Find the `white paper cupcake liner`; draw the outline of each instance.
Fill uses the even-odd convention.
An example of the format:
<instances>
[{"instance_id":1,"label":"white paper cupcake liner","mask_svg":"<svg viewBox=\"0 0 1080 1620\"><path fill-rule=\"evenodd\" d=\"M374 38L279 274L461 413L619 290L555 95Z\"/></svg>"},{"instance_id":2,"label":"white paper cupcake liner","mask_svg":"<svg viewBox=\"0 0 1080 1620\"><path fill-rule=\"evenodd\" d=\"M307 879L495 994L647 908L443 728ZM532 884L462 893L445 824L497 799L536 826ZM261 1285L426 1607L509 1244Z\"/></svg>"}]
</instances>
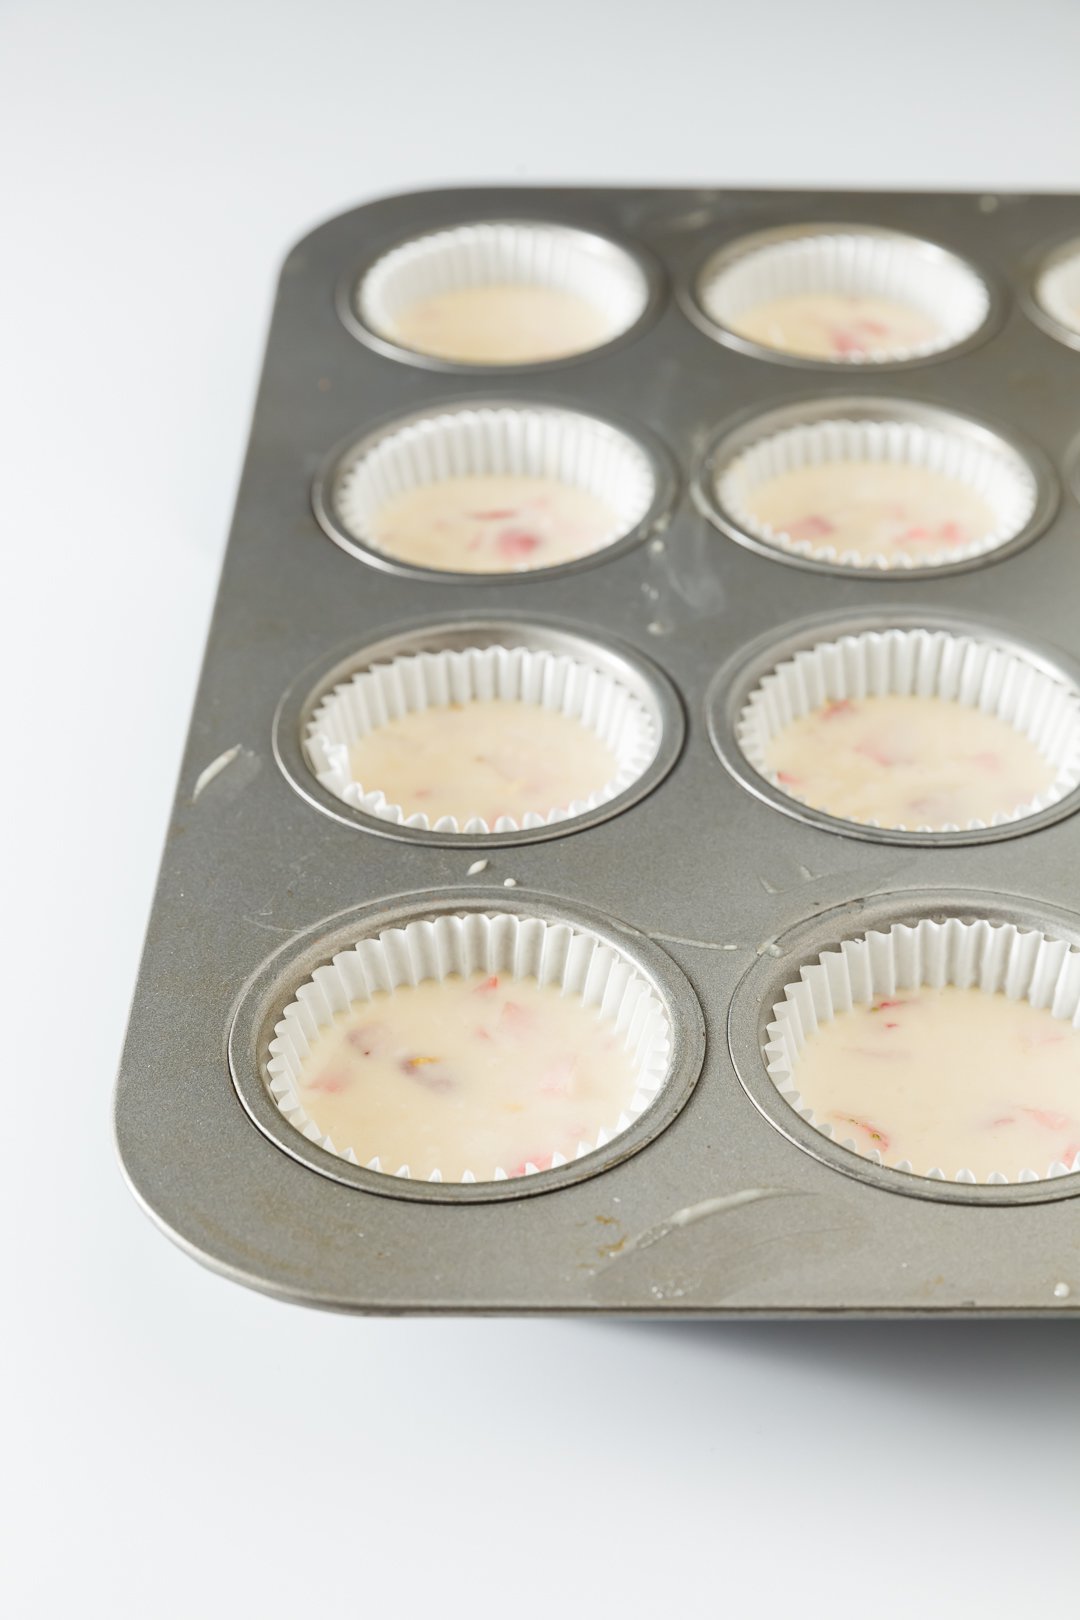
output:
<instances>
[{"instance_id":1,"label":"white paper cupcake liner","mask_svg":"<svg viewBox=\"0 0 1080 1620\"><path fill-rule=\"evenodd\" d=\"M594 553L614 543L639 526L654 501L657 484L652 462L640 445L613 425L573 411L539 407L463 408L423 417L391 430L373 443L360 446L340 464L332 496L335 515L349 536L379 551L372 531L377 514L387 502L411 490L455 478L479 476L520 476L552 479L586 492L610 507L615 515L609 534L599 537Z\"/></svg>"},{"instance_id":2,"label":"white paper cupcake liner","mask_svg":"<svg viewBox=\"0 0 1080 1620\"><path fill-rule=\"evenodd\" d=\"M751 445L720 470L715 486L718 503L741 530L781 550L838 566L892 570L943 566L989 553L1016 537L1031 521L1039 493L1034 473L1021 456L999 439L994 445L960 431L952 432L901 417L883 419L839 419L811 421L765 436ZM767 482L801 468L848 461L904 464L937 473L964 485L987 503L995 518L990 532L963 546L951 546L916 556L865 555L806 540L794 540L754 515L755 493Z\"/></svg>"},{"instance_id":3,"label":"white paper cupcake liner","mask_svg":"<svg viewBox=\"0 0 1080 1620\"><path fill-rule=\"evenodd\" d=\"M379 259L363 277L355 294L357 315L370 330L389 341L397 341L398 317L411 305L446 292L467 288L513 284L539 286L580 296L606 318L606 330L600 342L610 342L633 326L643 315L650 295L647 278L635 258L611 241L564 226L510 222L493 222L461 226L408 240Z\"/></svg>"},{"instance_id":4,"label":"white paper cupcake liner","mask_svg":"<svg viewBox=\"0 0 1080 1620\"><path fill-rule=\"evenodd\" d=\"M658 729L646 706L615 677L568 655L521 647L493 646L402 655L354 676L323 697L309 724L304 742L306 757L319 782L343 801L367 813L394 824L443 832L477 834L500 833L547 825L583 815L617 797L642 776L655 757L659 743ZM614 752L618 770L602 788L563 807L527 814L520 820L503 816L491 827L479 816L462 823L450 815L431 822L423 812L406 817L400 805L389 802L376 783L361 784L353 778L349 758L351 744L405 713L492 699L512 701L560 713L581 723Z\"/></svg>"},{"instance_id":5,"label":"white paper cupcake liner","mask_svg":"<svg viewBox=\"0 0 1080 1620\"><path fill-rule=\"evenodd\" d=\"M1080 242L1075 242L1070 249L1055 258L1037 277L1034 291L1037 301L1046 314L1058 324L1074 334L1080 335Z\"/></svg>"},{"instance_id":6,"label":"white paper cupcake liner","mask_svg":"<svg viewBox=\"0 0 1080 1620\"><path fill-rule=\"evenodd\" d=\"M893 629L865 632L818 644L779 664L753 691L739 718L736 735L742 753L758 773L789 798L802 802L766 765L767 746L793 722L831 702L895 695L931 697L958 703L998 717L1031 742L1056 773L1052 784L1039 796L996 815L990 825L1001 825L1031 816L1060 801L1080 785L1080 693L1021 656L970 635L942 631ZM901 824L891 830L960 832L988 825L975 819L960 826L907 829ZM857 824L879 826L872 820Z\"/></svg>"},{"instance_id":7,"label":"white paper cupcake liner","mask_svg":"<svg viewBox=\"0 0 1080 1620\"><path fill-rule=\"evenodd\" d=\"M966 922L954 917L940 923L923 918L917 925L896 924L887 932L869 932L864 938L847 940L800 970L799 980L785 986L783 999L773 1007L764 1053L768 1073L788 1104L820 1133L874 1163L888 1163L877 1149L864 1153L852 1138L841 1138L803 1102L794 1077L799 1056L816 1028L841 1013L902 991L951 985L1028 1001L1033 1007L1049 1009L1054 1017L1080 1026L1080 951L1042 933L984 919ZM1056 1177L1080 1169L1080 1154L1076 1161L1020 1170L1015 1181L1030 1182ZM980 1179L964 1167L934 1167L923 1174L930 1179L974 1183ZM984 1178L987 1184L1004 1185L1010 1178L997 1170ZM893 1162L890 1167L915 1174L908 1160Z\"/></svg>"},{"instance_id":8,"label":"white paper cupcake liner","mask_svg":"<svg viewBox=\"0 0 1080 1620\"><path fill-rule=\"evenodd\" d=\"M541 985L558 985L564 994L580 996L586 1008L595 1008L623 1039L636 1069L637 1089L629 1106L592 1140L580 1142L574 1156L577 1160L603 1147L626 1130L650 1106L668 1080L673 1034L665 1007L632 961L612 946L567 924L516 915L477 913L416 922L380 933L335 956L302 984L276 1024L266 1069L270 1091L281 1113L305 1138L350 1163L361 1162L350 1144L338 1145L320 1131L299 1102L298 1087L304 1060L320 1030L331 1025L335 1014L380 992L477 971L518 979L535 977ZM383 1164L380 1154L364 1149L366 1168L408 1179L410 1166ZM500 1166L489 1179L465 1170L460 1181L508 1180L508 1171ZM554 1155L552 1169L569 1161L560 1154ZM445 1177L436 1169L427 1179L440 1182ZM537 1166L527 1165L525 1174L537 1173Z\"/></svg>"},{"instance_id":9,"label":"white paper cupcake liner","mask_svg":"<svg viewBox=\"0 0 1080 1620\"><path fill-rule=\"evenodd\" d=\"M968 265L948 252L905 235L851 230L817 230L755 246L752 238L742 253L737 248L707 266L698 289L702 309L716 324L738 335L742 318L754 308L778 298L814 294L883 299L908 305L936 321L939 331L920 345L889 347L823 360L827 364L854 365L904 361L929 356L965 342L986 320L990 305L987 287Z\"/></svg>"}]
</instances>

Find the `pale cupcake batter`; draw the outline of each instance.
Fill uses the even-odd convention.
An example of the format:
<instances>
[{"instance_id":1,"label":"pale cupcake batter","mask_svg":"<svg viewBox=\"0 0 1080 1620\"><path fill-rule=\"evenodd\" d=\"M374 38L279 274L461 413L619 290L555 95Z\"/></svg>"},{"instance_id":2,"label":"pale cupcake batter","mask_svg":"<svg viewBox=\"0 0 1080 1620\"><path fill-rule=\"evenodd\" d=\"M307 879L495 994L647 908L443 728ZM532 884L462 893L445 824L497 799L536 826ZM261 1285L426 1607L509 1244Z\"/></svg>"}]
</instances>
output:
<instances>
[{"instance_id":1,"label":"pale cupcake batter","mask_svg":"<svg viewBox=\"0 0 1080 1620\"><path fill-rule=\"evenodd\" d=\"M582 1142L592 1148L602 1127L612 1132L638 1089L634 1062L613 1025L573 995L535 981L474 973L376 994L370 1001L355 1003L318 1034L303 1065L298 1094L302 1107L340 1154L351 1148L362 1165L377 1156L382 1169L392 1174L407 1164L412 1177L426 1179L438 1168L444 1180L459 1180L467 1169L479 1180L491 1180L499 1167L511 1177L550 1167L554 1153L572 1160Z\"/></svg>"},{"instance_id":2,"label":"pale cupcake batter","mask_svg":"<svg viewBox=\"0 0 1080 1620\"><path fill-rule=\"evenodd\" d=\"M991 506L966 485L939 472L902 462L860 460L836 461L789 470L756 486L746 501L753 518L782 541L808 542L812 553L852 554L860 560L907 558L914 564L961 549L992 534L997 524Z\"/></svg>"},{"instance_id":3,"label":"pale cupcake batter","mask_svg":"<svg viewBox=\"0 0 1080 1620\"><path fill-rule=\"evenodd\" d=\"M983 1181L995 1170L1013 1181L1026 1168L1042 1176L1057 1160L1071 1165L1080 1148L1080 1034L1066 1021L1003 995L950 987L898 992L824 1022L808 1039L794 1067L793 1082L818 1125L831 1124L835 1141L852 1140L864 1156L878 1151L888 1166L906 1160L919 1175L939 1168L949 1180L964 1168Z\"/></svg>"},{"instance_id":4,"label":"pale cupcake batter","mask_svg":"<svg viewBox=\"0 0 1080 1620\"><path fill-rule=\"evenodd\" d=\"M379 550L415 565L446 571L477 573L513 572L553 566L595 552L611 542L618 533L620 519L612 507L586 490L545 477L479 475L453 478L416 487L386 502L375 514L370 539Z\"/></svg>"},{"instance_id":5,"label":"pale cupcake batter","mask_svg":"<svg viewBox=\"0 0 1080 1620\"><path fill-rule=\"evenodd\" d=\"M513 364L532 363L577 354L607 342L611 334L609 321L601 310L578 294L538 284L523 283L457 288L427 297L405 307L395 315L393 336L405 346L442 359L469 364Z\"/></svg>"},{"instance_id":6,"label":"pale cupcake batter","mask_svg":"<svg viewBox=\"0 0 1080 1620\"><path fill-rule=\"evenodd\" d=\"M765 764L786 792L812 807L855 822L875 821L883 827L963 827L976 820L990 823L996 814L1010 814L1049 788L1056 772L1030 741L999 716L937 697L892 695L829 703L784 727L765 747Z\"/></svg>"},{"instance_id":7,"label":"pale cupcake batter","mask_svg":"<svg viewBox=\"0 0 1080 1620\"><path fill-rule=\"evenodd\" d=\"M617 775L618 763L612 750L580 720L536 704L504 700L480 700L410 712L374 729L350 747L351 776L368 792L381 790L390 804L400 805L406 817L423 812L432 824L443 816L455 816L461 825L478 816L491 828L502 815L520 821L530 810L543 817L601 790Z\"/></svg>"},{"instance_id":8,"label":"pale cupcake batter","mask_svg":"<svg viewBox=\"0 0 1080 1620\"><path fill-rule=\"evenodd\" d=\"M919 350L941 338L939 322L913 306L892 300L827 293L806 293L770 299L742 311L732 323L732 329L746 339L795 356L829 360L883 359L904 351Z\"/></svg>"}]
</instances>

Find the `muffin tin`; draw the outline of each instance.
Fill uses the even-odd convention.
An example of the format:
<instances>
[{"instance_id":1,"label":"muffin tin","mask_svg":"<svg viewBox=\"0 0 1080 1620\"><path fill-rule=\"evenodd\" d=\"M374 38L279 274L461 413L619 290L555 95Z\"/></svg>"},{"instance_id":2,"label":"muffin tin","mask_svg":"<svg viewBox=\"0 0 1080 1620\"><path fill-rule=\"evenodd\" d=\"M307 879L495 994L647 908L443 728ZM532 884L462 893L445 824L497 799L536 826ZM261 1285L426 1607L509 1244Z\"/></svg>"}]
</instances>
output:
<instances>
[{"instance_id":1,"label":"muffin tin","mask_svg":"<svg viewBox=\"0 0 1080 1620\"><path fill-rule=\"evenodd\" d=\"M924 629L988 643L1071 692L1080 547L1075 471L1080 430L1080 357L1059 324L1033 314L1040 274L1076 235L1075 198L502 188L394 197L339 217L302 240L284 264L250 444L121 1067L115 1114L121 1161L135 1195L167 1234L214 1269L283 1298L350 1311L957 1315L1072 1315L1080 1298L1080 1173L1006 1185L930 1180L873 1163L825 1137L786 1102L765 1065L773 1008L802 969L845 941L922 919L1010 923L1080 951L1080 870L1075 788L1018 822L933 836L859 827L806 811L756 773L739 745L739 719L757 683L786 656L849 633ZM484 1184L414 1180L347 1162L291 1124L272 1093L270 1042L297 990L358 942L499 916L552 927L611 953L649 988L671 1029L664 1084L628 1127L570 1164ZM622 793L567 820L488 834L409 826L348 803L317 777L305 745L320 702L366 667L431 649L504 646L571 655L629 686L657 729L656 755ZM346 530L335 491L356 450L430 416L509 410L575 413L638 445L653 491L609 548L554 568L455 576L395 563ZM942 568L877 570L834 567L744 532L718 499L715 476L764 424L865 417L887 409L922 425L962 421L964 433L1020 456L1034 485L1023 526L995 549ZM633 291L621 329L596 350L535 365L472 367L417 355L388 336L369 294L388 255L433 235L511 222L552 228ZM702 290L750 244L822 233L912 237L923 260L982 280L985 318L946 350L893 363L792 360L738 340L715 323Z\"/></svg>"}]
</instances>

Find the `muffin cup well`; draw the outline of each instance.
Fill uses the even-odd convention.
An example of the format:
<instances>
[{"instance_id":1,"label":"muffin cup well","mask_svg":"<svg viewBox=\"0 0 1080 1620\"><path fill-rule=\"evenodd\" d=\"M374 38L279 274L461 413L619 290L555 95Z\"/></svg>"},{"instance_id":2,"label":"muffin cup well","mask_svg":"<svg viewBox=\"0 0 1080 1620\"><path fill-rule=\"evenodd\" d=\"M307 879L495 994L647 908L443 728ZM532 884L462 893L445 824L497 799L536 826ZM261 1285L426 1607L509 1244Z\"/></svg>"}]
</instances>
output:
<instances>
[{"instance_id":1,"label":"muffin cup well","mask_svg":"<svg viewBox=\"0 0 1080 1620\"><path fill-rule=\"evenodd\" d=\"M969 343L986 324L992 308L988 286L965 260L933 243L898 232L873 227L832 225L784 227L740 239L711 256L696 281L696 304L715 337L758 356L793 364L836 366L917 363ZM751 310L775 299L805 294L884 299L909 306L935 321L937 334L914 346L892 346L834 357L807 356L756 342L741 335L740 321Z\"/></svg>"},{"instance_id":2,"label":"muffin cup well","mask_svg":"<svg viewBox=\"0 0 1080 1620\"><path fill-rule=\"evenodd\" d=\"M1035 273L1030 293L1034 303L1033 312L1045 329L1072 348L1080 348L1080 239L1074 239L1061 245L1042 260Z\"/></svg>"},{"instance_id":3,"label":"muffin cup well","mask_svg":"<svg viewBox=\"0 0 1080 1620\"><path fill-rule=\"evenodd\" d=\"M938 698L995 715L1027 739L1056 770L1052 784L1034 799L998 813L989 825L999 826L1036 815L1075 792L1080 783L1080 692L1022 655L973 636L941 630L892 628L872 630L812 645L779 664L754 688L738 720L737 740L749 764L778 791L786 792L765 762L768 744L789 725L827 703L894 695ZM913 830L943 834L981 829L989 824L975 819L963 825Z\"/></svg>"},{"instance_id":4,"label":"muffin cup well","mask_svg":"<svg viewBox=\"0 0 1080 1620\"><path fill-rule=\"evenodd\" d=\"M686 722L678 693L664 672L631 648L541 620L506 617L409 625L343 657L340 651L302 674L291 685L279 705L274 724L274 754L288 781L309 803L338 820L393 839L463 849L525 844L571 834L622 812L651 792L670 771L682 748ZM425 704L467 700L468 695L517 698L576 714L616 748L620 767L617 778L587 800L550 815L530 817L489 830L454 828L448 821L432 828L424 817L406 818L374 788L367 792L352 780L348 764L348 746L365 726Z\"/></svg>"},{"instance_id":5,"label":"muffin cup well","mask_svg":"<svg viewBox=\"0 0 1080 1620\"><path fill-rule=\"evenodd\" d=\"M1044 649L994 621L906 605L878 615L864 611L807 617L782 632L769 632L737 652L715 674L706 694L706 715L711 743L724 766L746 790L786 815L842 836L871 842L919 846L951 846L993 842L1025 835L1066 817L1080 807L1080 667L1053 649ZM829 814L798 799L767 770L765 746L785 725L829 701L891 694L936 696L993 712L1028 737L1056 769L1055 781L1039 798L985 824L943 829L888 827Z\"/></svg>"},{"instance_id":6,"label":"muffin cup well","mask_svg":"<svg viewBox=\"0 0 1080 1620\"><path fill-rule=\"evenodd\" d=\"M467 917L442 916L436 922L420 921L359 941L351 951L339 953L296 990L296 999L285 1008L269 1047L268 1084L277 1105L292 1126L326 1151L354 1163L361 1162L350 1144L335 1145L309 1118L299 1100L297 1088L303 1060L319 1029L332 1023L333 1014L370 999L373 993L481 971L515 980L530 977L581 998L585 1007L596 1009L632 1051L638 1087L626 1111L614 1116L594 1140L579 1142L574 1157L581 1158L603 1147L630 1126L656 1098L668 1071L672 1031L664 1008L645 979L619 954L590 936L536 917L473 915ZM377 1142L364 1145L362 1161L367 1169L408 1179L409 1165L383 1165ZM492 1175L478 1176L466 1169L461 1181L507 1180L508 1170L499 1166ZM568 1159L556 1153L552 1168L566 1164ZM446 1179L437 1168L427 1179L438 1182ZM525 1174L540 1174L535 1165L528 1165Z\"/></svg>"},{"instance_id":7,"label":"muffin cup well","mask_svg":"<svg viewBox=\"0 0 1080 1620\"><path fill-rule=\"evenodd\" d=\"M694 492L707 517L726 534L763 554L818 570L868 578L911 578L964 570L1020 548L1038 533L1055 510L1058 491L1047 462L1032 446L1021 446L985 424L946 409L909 400L865 395L805 400L747 416L719 431L701 460ZM973 542L945 547L925 555L838 554L834 547L807 539L795 540L754 516L754 494L773 479L796 469L842 461L882 462L921 468L951 478L984 501L995 517L990 531Z\"/></svg>"},{"instance_id":8,"label":"muffin cup well","mask_svg":"<svg viewBox=\"0 0 1080 1620\"><path fill-rule=\"evenodd\" d=\"M544 578L604 559L614 548L645 537L671 502L675 481L669 457L657 443L603 419L561 407L516 403L479 404L463 402L436 411L416 413L335 451L316 480L312 496L316 515L331 539L353 555L386 570L440 582ZM612 510L612 525L591 550L549 566L484 572L437 568L409 561L377 546L373 524L385 503L410 491L456 478L512 476L549 479L593 496Z\"/></svg>"},{"instance_id":9,"label":"muffin cup well","mask_svg":"<svg viewBox=\"0 0 1080 1620\"><path fill-rule=\"evenodd\" d=\"M352 1189L420 1202L491 1202L561 1189L617 1165L655 1139L676 1118L697 1082L704 1056L705 1034L700 1006L685 976L664 949L632 928L577 902L524 890L478 889L470 885L371 902L321 922L286 942L253 974L241 994L230 1025L228 1058L235 1089L251 1120L276 1146L306 1168ZM280 1107L291 1087L290 1073L312 1031L332 1019L334 1007L381 989L475 967L519 977L535 972L543 982L558 983L620 1024L638 1059L643 1110L624 1128L618 1122L580 1156L554 1168L495 1181L431 1181L395 1174L400 1165L373 1171L318 1143L318 1134L292 1124ZM289 1015L288 1048L271 1048ZM269 1063L280 1056L282 1061L271 1075Z\"/></svg>"},{"instance_id":10,"label":"muffin cup well","mask_svg":"<svg viewBox=\"0 0 1080 1620\"><path fill-rule=\"evenodd\" d=\"M499 371L511 365L539 366L564 363L618 340L639 324L657 297L656 274L637 254L600 234L560 224L498 219L465 224L407 239L377 258L347 290L344 314L358 334L403 360L445 369ZM403 311L423 300L460 289L507 285L534 286L578 296L603 318L604 330L597 343L536 361L468 363L430 355L401 341L397 323Z\"/></svg>"},{"instance_id":11,"label":"muffin cup well","mask_svg":"<svg viewBox=\"0 0 1080 1620\"><path fill-rule=\"evenodd\" d=\"M838 1014L901 991L952 985L1028 1001L1033 1007L1049 1009L1054 1017L1080 1026L1080 952L1064 941L985 918L966 920L954 917L939 922L926 917L914 925L896 923L886 932L871 932L861 938L847 939L800 970L799 977L784 986L782 999L774 1006L764 1053L768 1073L789 1106L822 1135L838 1140L840 1146L877 1164L885 1163L879 1150L863 1153L853 1138L841 1138L804 1103L797 1086L798 1058L812 1032ZM1079 1153L1073 1163L1054 1162L1021 1170L1016 1178L1020 1184L1054 1178L1080 1170ZM921 1173L928 1179L977 1184L978 1178L962 1165L945 1165ZM1010 1178L996 1170L984 1179L988 1185L1008 1185ZM905 1159L889 1167L907 1174L916 1174Z\"/></svg>"},{"instance_id":12,"label":"muffin cup well","mask_svg":"<svg viewBox=\"0 0 1080 1620\"><path fill-rule=\"evenodd\" d=\"M620 795L642 776L657 755L658 730L648 709L609 672L550 651L496 645L404 655L370 669L333 689L323 700L309 723L304 747L318 780L347 804L396 824L453 833L503 833L548 825L583 815ZM432 821L422 812L407 816L399 805L389 802L377 783L362 784L353 778L349 756L351 744L404 714L493 699L533 706L576 720L613 751L618 770L603 787L568 804L526 814L520 821L506 815L490 826L479 815L461 823L451 815Z\"/></svg>"},{"instance_id":13,"label":"muffin cup well","mask_svg":"<svg viewBox=\"0 0 1080 1620\"><path fill-rule=\"evenodd\" d=\"M791 1066L816 1017L826 1018L844 1004L845 984L850 984L853 1005L896 988L950 983L1027 999L1070 1019L1080 993L1080 916L1039 898L952 885L908 888L848 898L807 914L763 947L734 990L728 1011L727 1034L732 1062L745 1095L774 1130L819 1166L808 1171L811 1186L826 1191L821 1172L837 1171L880 1192L942 1204L1015 1207L1058 1202L1080 1195L1080 1174L1037 1164L1024 1179L968 1179L961 1165L943 1166L941 1177L911 1172L847 1147L812 1123L799 1103ZM806 1017L801 1036L787 1020ZM798 1165L788 1159L788 1173L798 1176Z\"/></svg>"}]
</instances>

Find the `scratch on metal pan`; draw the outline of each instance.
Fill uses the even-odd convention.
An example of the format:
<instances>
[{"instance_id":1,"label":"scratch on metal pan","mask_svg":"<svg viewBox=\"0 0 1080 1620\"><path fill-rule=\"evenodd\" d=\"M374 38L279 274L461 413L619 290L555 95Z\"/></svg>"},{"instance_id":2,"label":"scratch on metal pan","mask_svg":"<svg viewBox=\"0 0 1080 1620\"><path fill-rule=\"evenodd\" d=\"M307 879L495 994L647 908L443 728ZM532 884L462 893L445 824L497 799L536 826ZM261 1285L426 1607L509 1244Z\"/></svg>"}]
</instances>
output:
<instances>
[{"instance_id":1,"label":"scratch on metal pan","mask_svg":"<svg viewBox=\"0 0 1080 1620\"><path fill-rule=\"evenodd\" d=\"M676 1211L665 1220L626 1242L612 1258L621 1259L635 1251L650 1247L662 1241L676 1232L696 1223L754 1202L773 1198L803 1196L795 1190L768 1187L743 1189L733 1193L710 1198Z\"/></svg>"},{"instance_id":2,"label":"scratch on metal pan","mask_svg":"<svg viewBox=\"0 0 1080 1620\"><path fill-rule=\"evenodd\" d=\"M196 802L207 786L223 771L229 767L240 754L244 751L242 745L237 744L216 757L199 775L195 783L192 795L192 803Z\"/></svg>"},{"instance_id":3,"label":"scratch on metal pan","mask_svg":"<svg viewBox=\"0 0 1080 1620\"><path fill-rule=\"evenodd\" d=\"M266 932L286 936L295 930L261 920L256 916L248 914L242 914L242 920L251 925Z\"/></svg>"},{"instance_id":4,"label":"scratch on metal pan","mask_svg":"<svg viewBox=\"0 0 1080 1620\"><path fill-rule=\"evenodd\" d=\"M660 932L649 932L647 936L654 941L681 945L708 950L723 952L754 951L758 955L768 955L777 956L781 953L774 938L769 938L757 945L740 942L716 942L697 939Z\"/></svg>"}]
</instances>

